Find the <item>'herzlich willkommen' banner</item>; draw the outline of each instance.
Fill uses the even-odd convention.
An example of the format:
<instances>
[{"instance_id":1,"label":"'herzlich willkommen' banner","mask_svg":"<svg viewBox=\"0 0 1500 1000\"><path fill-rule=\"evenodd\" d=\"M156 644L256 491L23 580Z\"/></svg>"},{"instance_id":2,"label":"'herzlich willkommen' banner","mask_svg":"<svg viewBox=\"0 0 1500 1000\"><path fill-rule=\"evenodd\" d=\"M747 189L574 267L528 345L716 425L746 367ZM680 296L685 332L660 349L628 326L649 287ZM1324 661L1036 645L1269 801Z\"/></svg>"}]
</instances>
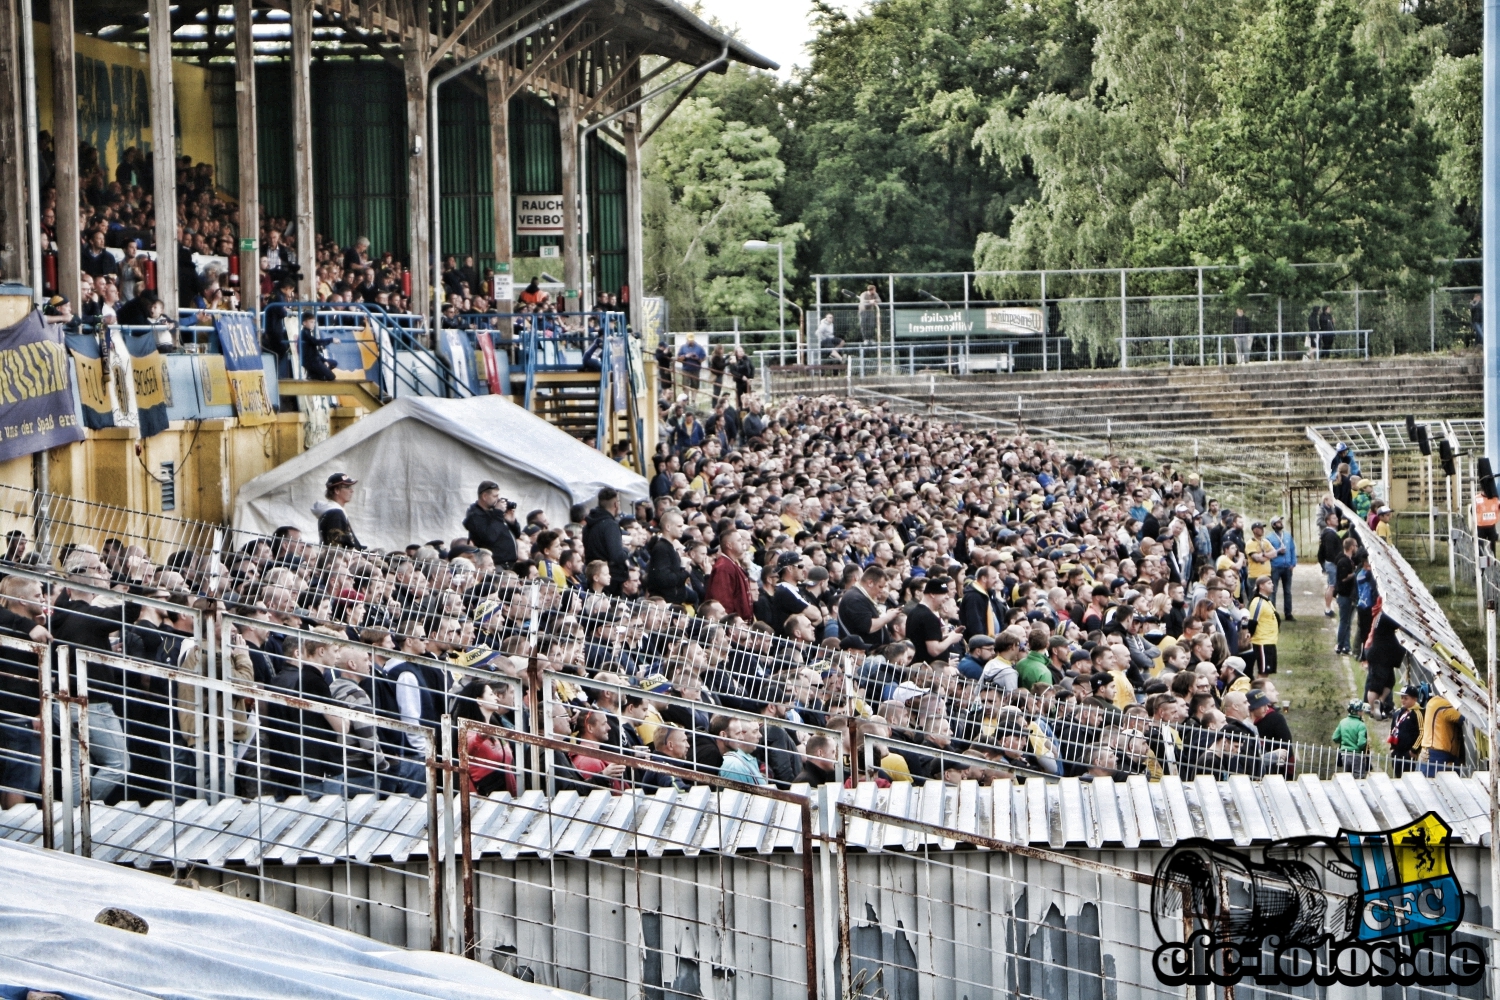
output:
<instances>
[{"instance_id":1,"label":"'herzlich willkommen' banner","mask_svg":"<svg viewBox=\"0 0 1500 1000\"><path fill-rule=\"evenodd\" d=\"M275 414L270 404L258 337L250 317L244 314L221 314L215 318L215 327L237 415L241 424L247 426L256 426L275 421Z\"/></svg>"},{"instance_id":2,"label":"'herzlich willkommen' banner","mask_svg":"<svg viewBox=\"0 0 1500 1000\"><path fill-rule=\"evenodd\" d=\"M18 323L0 331L0 462L82 440L84 436L75 416L75 401L62 334L56 326L45 323L39 310L34 311Z\"/></svg>"}]
</instances>

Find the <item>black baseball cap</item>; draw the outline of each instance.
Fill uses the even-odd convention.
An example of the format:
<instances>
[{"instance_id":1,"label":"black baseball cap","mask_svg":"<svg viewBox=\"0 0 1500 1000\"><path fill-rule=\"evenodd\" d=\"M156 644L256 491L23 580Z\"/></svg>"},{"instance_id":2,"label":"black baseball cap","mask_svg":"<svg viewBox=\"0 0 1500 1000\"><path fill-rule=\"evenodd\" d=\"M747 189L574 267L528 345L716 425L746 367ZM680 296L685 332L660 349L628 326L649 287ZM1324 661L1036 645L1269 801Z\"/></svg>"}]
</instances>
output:
<instances>
[{"instance_id":1,"label":"black baseball cap","mask_svg":"<svg viewBox=\"0 0 1500 1000\"><path fill-rule=\"evenodd\" d=\"M345 486L350 486L354 485L358 482L347 475L341 472L331 475L326 482L326 487L329 489Z\"/></svg>"}]
</instances>

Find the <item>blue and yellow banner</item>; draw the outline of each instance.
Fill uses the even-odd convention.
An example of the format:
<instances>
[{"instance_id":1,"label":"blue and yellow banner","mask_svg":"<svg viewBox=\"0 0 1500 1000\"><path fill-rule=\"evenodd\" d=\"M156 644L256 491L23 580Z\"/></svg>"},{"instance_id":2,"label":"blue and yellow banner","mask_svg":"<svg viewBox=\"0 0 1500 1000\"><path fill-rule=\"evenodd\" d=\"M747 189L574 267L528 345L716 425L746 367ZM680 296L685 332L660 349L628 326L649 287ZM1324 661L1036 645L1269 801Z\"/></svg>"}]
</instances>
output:
<instances>
[{"instance_id":1,"label":"blue and yellow banner","mask_svg":"<svg viewBox=\"0 0 1500 1000\"><path fill-rule=\"evenodd\" d=\"M243 426L255 426L273 422L275 415L267 388L265 373L261 358L260 341L251 318L246 314L221 314L215 317L215 330L218 338L229 389L238 419Z\"/></svg>"},{"instance_id":2,"label":"blue and yellow banner","mask_svg":"<svg viewBox=\"0 0 1500 1000\"><path fill-rule=\"evenodd\" d=\"M75 362L85 424L90 430L117 427L138 427L142 438L153 436L169 427L167 409L171 402L171 390L164 359L157 350L152 331L133 333L114 328L105 334L71 334L67 336L67 347Z\"/></svg>"},{"instance_id":3,"label":"blue and yellow banner","mask_svg":"<svg viewBox=\"0 0 1500 1000\"><path fill-rule=\"evenodd\" d=\"M45 323L39 310L34 311L18 323L0 331L0 462L81 440L85 436L75 417L74 393L68 369L68 358L61 331L57 326Z\"/></svg>"}]
</instances>

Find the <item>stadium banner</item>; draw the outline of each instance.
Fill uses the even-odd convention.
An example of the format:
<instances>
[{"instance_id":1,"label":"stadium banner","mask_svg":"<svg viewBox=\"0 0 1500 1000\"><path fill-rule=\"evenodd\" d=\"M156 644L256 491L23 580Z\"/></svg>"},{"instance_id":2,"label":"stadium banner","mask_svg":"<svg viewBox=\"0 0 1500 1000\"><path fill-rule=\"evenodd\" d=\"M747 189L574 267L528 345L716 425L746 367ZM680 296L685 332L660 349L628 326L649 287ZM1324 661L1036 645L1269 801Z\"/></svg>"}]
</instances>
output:
<instances>
[{"instance_id":1,"label":"stadium banner","mask_svg":"<svg viewBox=\"0 0 1500 1000\"><path fill-rule=\"evenodd\" d=\"M170 423L168 412L172 396L164 359L156 349L154 332L128 333L112 326L106 335L70 334L65 339L75 364L85 426L91 429L118 428L138 428L143 439L167 430Z\"/></svg>"},{"instance_id":2,"label":"stadium banner","mask_svg":"<svg viewBox=\"0 0 1500 1000\"><path fill-rule=\"evenodd\" d=\"M646 349L652 350L668 335L669 314L667 300L663 297L645 297L641 298L642 336Z\"/></svg>"},{"instance_id":3,"label":"stadium banner","mask_svg":"<svg viewBox=\"0 0 1500 1000\"><path fill-rule=\"evenodd\" d=\"M61 330L57 325L45 323L39 310L34 310L16 324L0 330L0 460L7 460L82 440L84 435L75 415L75 395L68 372L68 357Z\"/></svg>"},{"instance_id":4,"label":"stadium banner","mask_svg":"<svg viewBox=\"0 0 1500 1000\"><path fill-rule=\"evenodd\" d=\"M895 332L897 337L924 337L981 334L1006 334L1016 336L1030 336L1042 334L1045 316L1040 308L1030 307L951 308L934 304L924 308L905 308L898 306L895 310Z\"/></svg>"},{"instance_id":5,"label":"stadium banner","mask_svg":"<svg viewBox=\"0 0 1500 1000\"><path fill-rule=\"evenodd\" d=\"M276 417L270 403L261 355L259 338L250 317L245 314L222 314L216 316L214 325L223 358L225 372L236 413L241 424L245 426L258 426L273 422Z\"/></svg>"}]
</instances>

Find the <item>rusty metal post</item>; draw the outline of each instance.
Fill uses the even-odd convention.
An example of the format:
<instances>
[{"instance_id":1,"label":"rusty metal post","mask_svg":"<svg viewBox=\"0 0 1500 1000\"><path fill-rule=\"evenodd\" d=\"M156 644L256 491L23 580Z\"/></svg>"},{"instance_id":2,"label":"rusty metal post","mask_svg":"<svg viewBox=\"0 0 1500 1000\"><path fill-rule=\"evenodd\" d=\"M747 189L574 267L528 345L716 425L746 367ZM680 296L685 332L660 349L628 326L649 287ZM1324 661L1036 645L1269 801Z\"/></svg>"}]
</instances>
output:
<instances>
[{"instance_id":1,"label":"rusty metal post","mask_svg":"<svg viewBox=\"0 0 1500 1000\"><path fill-rule=\"evenodd\" d=\"M476 934L475 879L473 851L471 797L474 793L474 787L469 771L465 739L460 738L459 743L461 795L460 800L460 814L462 847L463 949L464 956L472 960L479 960L478 948L479 944Z\"/></svg>"},{"instance_id":2,"label":"rusty metal post","mask_svg":"<svg viewBox=\"0 0 1500 1000\"><path fill-rule=\"evenodd\" d=\"M41 728L41 749L40 753L42 813L42 842L44 849L56 850L55 811L55 798L53 785L52 750L54 700L51 669L53 662L54 647L50 643L38 655L39 704Z\"/></svg>"},{"instance_id":3,"label":"rusty metal post","mask_svg":"<svg viewBox=\"0 0 1500 1000\"><path fill-rule=\"evenodd\" d=\"M89 717L87 669L78 669L78 694L74 700L78 706L79 780L80 799L79 814L80 853L86 858L91 857L92 847L91 824L91 758L89 736Z\"/></svg>"},{"instance_id":4,"label":"rusty metal post","mask_svg":"<svg viewBox=\"0 0 1500 1000\"><path fill-rule=\"evenodd\" d=\"M69 647L60 647L57 666L60 731L59 749L63 806L62 813L62 830L63 850L68 853L75 853L73 798L73 728L71 704L68 697L70 693L69 664L71 651Z\"/></svg>"},{"instance_id":5,"label":"rusty metal post","mask_svg":"<svg viewBox=\"0 0 1500 1000\"><path fill-rule=\"evenodd\" d=\"M528 659L526 671L527 679L526 702L531 724L531 734L539 736L550 736L550 719L542 719L544 701L542 695L543 678L540 663L533 647ZM543 787L545 771L545 750L539 746L533 745L528 748L531 761L532 787Z\"/></svg>"},{"instance_id":6,"label":"rusty metal post","mask_svg":"<svg viewBox=\"0 0 1500 1000\"><path fill-rule=\"evenodd\" d=\"M429 736L426 760L426 788L428 839L428 899L430 919L430 951L442 951L443 937L441 895L442 887L436 780L435 775L437 765L434 738Z\"/></svg>"},{"instance_id":7,"label":"rusty metal post","mask_svg":"<svg viewBox=\"0 0 1500 1000\"><path fill-rule=\"evenodd\" d=\"M444 943L444 952L454 953L461 950L461 943L454 939L451 948L448 940L450 936L456 937L461 931L462 920L456 911L457 901L453 894L458 885L458 877L456 869L456 832L454 818L453 719L445 712L441 717L443 758L440 766L443 773L442 792L442 816L444 851L444 882L443 902L446 912Z\"/></svg>"},{"instance_id":8,"label":"rusty metal post","mask_svg":"<svg viewBox=\"0 0 1500 1000\"><path fill-rule=\"evenodd\" d=\"M817 935L814 865L814 836L812 828L811 798L805 798L800 806L802 845L802 877L804 897L804 911L803 920L805 931L807 1000L819 1000L818 982Z\"/></svg>"},{"instance_id":9,"label":"rusty metal post","mask_svg":"<svg viewBox=\"0 0 1500 1000\"><path fill-rule=\"evenodd\" d=\"M839 965L841 981L841 995L845 997L856 996L853 980L848 875L846 855L846 825L843 821L843 804L838 807L838 817L836 836L837 852L839 951Z\"/></svg>"}]
</instances>

